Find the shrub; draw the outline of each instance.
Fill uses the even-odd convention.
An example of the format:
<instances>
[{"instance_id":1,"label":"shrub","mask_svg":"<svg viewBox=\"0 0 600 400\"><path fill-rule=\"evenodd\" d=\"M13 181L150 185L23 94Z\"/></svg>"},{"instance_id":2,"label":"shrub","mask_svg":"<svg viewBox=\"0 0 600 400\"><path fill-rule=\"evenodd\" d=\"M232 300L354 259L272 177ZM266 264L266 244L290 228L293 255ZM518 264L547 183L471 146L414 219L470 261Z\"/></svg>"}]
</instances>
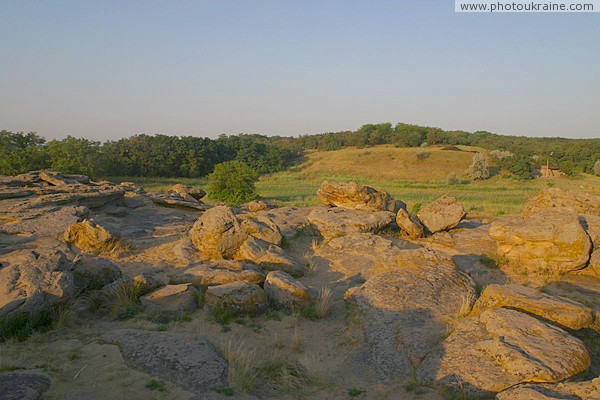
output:
<instances>
[{"instance_id":1,"label":"shrub","mask_svg":"<svg viewBox=\"0 0 600 400\"><path fill-rule=\"evenodd\" d=\"M484 180L490 178L490 169L486 157L481 153L476 153L473 157L473 161L468 170L468 172L472 179L477 180Z\"/></svg>"},{"instance_id":2,"label":"shrub","mask_svg":"<svg viewBox=\"0 0 600 400\"><path fill-rule=\"evenodd\" d=\"M501 162L501 167L509 171L515 175L520 179L530 179L532 170L531 169L530 158L525 155L515 155L515 156L504 158Z\"/></svg>"},{"instance_id":3,"label":"shrub","mask_svg":"<svg viewBox=\"0 0 600 400\"><path fill-rule=\"evenodd\" d=\"M230 161L216 165L214 172L208 177L209 183L208 188L208 192L211 198L224 202L230 206L236 206L254 200L258 198L255 187L255 183L259 176L257 172L244 163L237 161Z\"/></svg>"},{"instance_id":4,"label":"shrub","mask_svg":"<svg viewBox=\"0 0 600 400\"><path fill-rule=\"evenodd\" d=\"M418 150L416 153L416 155L417 159L422 161L430 157L431 155L431 153L425 150Z\"/></svg>"},{"instance_id":5,"label":"shrub","mask_svg":"<svg viewBox=\"0 0 600 400\"><path fill-rule=\"evenodd\" d=\"M454 173L450 173L446 178L446 184L449 185L457 185L462 183L462 181L460 177L457 173L453 172Z\"/></svg>"},{"instance_id":6,"label":"shrub","mask_svg":"<svg viewBox=\"0 0 600 400\"><path fill-rule=\"evenodd\" d=\"M600 175L600 160L597 160L594 165L593 170L594 174L596 175Z\"/></svg>"},{"instance_id":7,"label":"shrub","mask_svg":"<svg viewBox=\"0 0 600 400\"><path fill-rule=\"evenodd\" d=\"M572 177L577 175L577 171L576 167L574 163L570 161L565 161L560 164L560 166L561 172L565 174L567 176Z\"/></svg>"}]
</instances>

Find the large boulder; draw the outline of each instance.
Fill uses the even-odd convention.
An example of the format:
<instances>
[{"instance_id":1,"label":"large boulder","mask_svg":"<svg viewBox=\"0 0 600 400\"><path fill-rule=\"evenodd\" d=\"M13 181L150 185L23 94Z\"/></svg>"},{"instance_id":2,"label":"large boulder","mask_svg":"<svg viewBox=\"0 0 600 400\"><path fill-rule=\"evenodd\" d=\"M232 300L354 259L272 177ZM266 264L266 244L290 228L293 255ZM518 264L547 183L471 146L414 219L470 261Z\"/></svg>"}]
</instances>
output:
<instances>
[{"instance_id":1,"label":"large boulder","mask_svg":"<svg viewBox=\"0 0 600 400\"><path fill-rule=\"evenodd\" d=\"M194 311L197 307L197 290L190 284L177 284L175 285L167 285L156 290L140 298L140 301L147 311L154 312L162 312L181 313Z\"/></svg>"},{"instance_id":2,"label":"large boulder","mask_svg":"<svg viewBox=\"0 0 600 400\"><path fill-rule=\"evenodd\" d=\"M5 400L42 400L45 398L44 394L49 388L51 384L50 378L44 375L20 371L12 372L0 373L0 399Z\"/></svg>"},{"instance_id":3,"label":"large boulder","mask_svg":"<svg viewBox=\"0 0 600 400\"><path fill-rule=\"evenodd\" d=\"M362 286L349 289L346 295L346 300L350 306L355 307L364 313L365 329L365 337L371 351L371 357L379 379L384 381L409 378L415 368L427 355L447 329L448 324L461 318L463 312L468 312L475 297L475 284L470 277L458 270L450 257L425 249L401 251L406 254L398 258L396 267L387 272L372 276Z\"/></svg>"},{"instance_id":4,"label":"large boulder","mask_svg":"<svg viewBox=\"0 0 600 400\"><path fill-rule=\"evenodd\" d=\"M523 208L523 212L524 216L531 216L541 210L552 208L566 208L577 214L586 214L600 216L600 196L593 195L581 192L577 192L559 188L550 188L542 191L530 198Z\"/></svg>"},{"instance_id":5,"label":"large boulder","mask_svg":"<svg viewBox=\"0 0 600 400\"><path fill-rule=\"evenodd\" d=\"M447 196L443 196L423 207L418 211L417 216L424 226L432 233L438 232L451 229L457 226L466 214L465 210L462 204L458 202L456 198Z\"/></svg>"},{"instance_id":6,"label":"large boulder","mask_svg":"<svg viewBox=\"0 0 600 400\"><path fill-rule=\"evenodd\" d=\"M528 279L533 283L538 282L542 283L559 280L561 276L568 272L584 268L590 257L591 243L576 214L564 208L544 209L526 218L520 216L507 218L496 221L489 228L489 236L498 243L498 254L506 259L506 265L500 265L504 270L516 279Z\"/></svg>"},{"instance_id":7,"label":"large boulder","mask_svg":"<svg viewBox=\"0 0 600 400\"><path fill-rule=\"evenodd\" d=\"M243 312L251 312L262 311L267 308L267 299L263 290L258 285L241 281L238 281L230 283L216 286L212 286L207 289L205 293L205 301L204 305L206 309L212 309L216 307L229 307L236 311Z\"/></svg>"},{"instance_id":8,"label":"large boulder","mask_svg":"<svg viewBox=\"0 0 600 400\"><path fill-rule=\"evenodd\" d=\"M90 184L90 177L83 175L71 175L63 174L58 172L46 171L40 171L38 177L43 181L51 185L56 186L61 186L79 184Z\"/></svg>"},{"instance_id":9,"label":"large boulder","mask_svg":"<svg viewBox=\"0 0 600 400\"><path fill-rule=\"evenodd\" d=\"M206 193L203 189L194 187L189 185L179 184L175 184L171 189L171 191L183 197L185 200L192 201L196 200L197 201L204 197Z\"/></svg>"},{"instance_id":10,"label":"large boulder","mask_svg":"<svg viewBox=\"0 0 600 400\"><path fill-rule=\"evenodd\" d=\"M267 297L272 304L290 309L300 309L310 304L311 300L311 296L309 288L302 283L283 271L271 271L266 277L264 285L264 290Z\"/></svg>"},{"instance_id":11,"label":"large boulder","mask_svg":"<svg viewBox=\"0 0 600 400\"><path fill-rule=\"evenodd\" d=\"M307 218L308 220L318 231L325 239L329 239L354 233L362 233L369 232L376 233L380 230L388 225L393 221L395 216L393 212L385 211L364 211L352 210L341 208L331 208L317 207L311 211Z\"/></svg>"},{"instance_id":12,"label":"large boulder","mask_svg":"<svg viewBox=\"0 0 600 400\"><path fill-rule=\"evenodd\" d=\"M111 233L104 227L91 220L87 219L69 226L64 235L64 240L68 243L72 243L82 251L93 254L111 254L118 250L119 238Z\"/></svg>"},{"instance_id":13,"label":"large boulder","mask_svg":"<svg viewBox=\"0 0 600 400\"><path fill-rule=\"evenodd\" d=\"M593 327L594 323L594 311L588 307L575 301L546 294L531 288L515 284L500 285L496 284L487 286L475 304L472 315L478 315L482 312L488 309L501 308L508 308L520 310L530 314L539 316L546 320L554 322L568 328L576 330Z\"/></svg>"},{"instance_id":14,"label":"large boulder","mask_svg":"<svg viewBox=\"0 0 600 400\"><path fill-rule=\"evenodd\" d=\"M194 285L205 286L219 285L239 281L260 284L266 279L263 273L250 269L233 270L231 269L215 267L210 264L201 264L187 269L182 273L172 278L178 282L193 283Z\"/></svg>"},{"instance_id":15,"label":"large boulder","mask_svg":"<svg viewBox=\"0 0 600 400\"><path fill-rule=\"evenodd\" d=\"M517 384L527 382L557 382L568 378L589 368L591 364L591 358L582 342L561 329L540 321L533 317L517 311L502 308L485 311L478 316L466 319L438 346L428 354L424 361L417 367L417 376L425 382L438 382L450 385L460 384L468 391L499 392Z\"/></svg>"},{"instance_id":16,"label":"large boulder","mask_svg":"<svg viewBox=\"0 0 600 400\"><path fill-rule=\"evenodd\" d=\"M396 223L401 231L413 239L422 238L425 234L425 230L423 226L419 220L411 215L406 209L400 208L397 213L396 218Z\"/></svg>"},{"instance_id":17,"label":"large boulder","mask_svg":"<svg viewBox=\"0 0 600 400\"><path fill-rule=\"evenodd\" d=\"M83 255L74 260L74 265L72 271L73 275L75 278L77 286L80 290L86 289L99 289L121 278L122 274L118 267L108 260L96 257L92 257L85 255Z\"/></svg>"},{"instance_id":18,"label":"large boulder","mask_svg":"<svg viewBox=\"0 0 600 400\"><path fill-rule=\"evenodd\" d=\"M247 234L256 238L280 246L282 241L282 234L279 228L272 220L265 216L259 216L251 218L242 218L241 225Z\"/></svg>"},{"instance_id":19,"label":"large boulder","mask_svg":"<svg viewBox=\"0 0 600 400\"><path fill-rule=\"evenodd\" d=\"M589 381L565 382L554 384L523 384L512 387L497 394L496 400L556 400L560 399L565 400L596 400L600 399L600 377Z\"/></svg>"},{"instance_id":20,"label":"large boulder","mask_svg":"<svg viewBox=\"0 0 600 400\"><path fill-rule=\"evenodd\" d=\"M293 258L289 255L280 247L273 244L254 237L249 237L241 246L234 259L246 261L257 264L266 269L276 269L285 271L294 275L302 275L305 269Z\"/></svg>"},{"instance_id":21,"label":"large boulder","mask_svg":"<svg viewBox=\"0 0 600 400\"><path fill-rule=\"evenodd\" d=\"M395 211L395 201L387 192L382 189L374 188L369 186L361 185L355 182L333 182L325 180L320 186L317 191L317 196L321 203L327 206L333 206L359 210L376 211Z\"/></svg>"},{"instance_id":22,"label":"large boulder","mask_svg":"<svg viewBox=\"0 0 600 400\"><path fill-rule=\"evenodd\" d=\"M226 385L227 369L227 364L213 345L204 337L191 337L164 332L147 331L132 329L124 329L106 333L101 337L106 343L118 345L126 365L144 372L151 376L168 381L199 396L210 390Z\"/></svg>"},{"instance_id":23,"label":"large boulder","mask_svg":"<svg viewBox=\"0 0 600 400\"><path fill-rule=\"evenodd\" d=\"M238 220L229 207L223 206L219 206L207 210L203 214L194 224L189 233L192 241L195 246L206 258L211 260L226 259L232 259L236 253L248 236L246 232L241 226Z\"/></svg>"},{"instance_id":24,"label":"large boulder","mask_svg":"<svg viewBox=\"0 0 600 400\"><path fill-rule=\"evenodd\" d=\"M62 252L54 250L20 250L4 255L0 260L0 313L0 317L12 316L23 313L33 313L46 310L62 300L73 298L76 293L76 287L75 280L71 271L71 263Z\"/></svg>"}]
</instances>

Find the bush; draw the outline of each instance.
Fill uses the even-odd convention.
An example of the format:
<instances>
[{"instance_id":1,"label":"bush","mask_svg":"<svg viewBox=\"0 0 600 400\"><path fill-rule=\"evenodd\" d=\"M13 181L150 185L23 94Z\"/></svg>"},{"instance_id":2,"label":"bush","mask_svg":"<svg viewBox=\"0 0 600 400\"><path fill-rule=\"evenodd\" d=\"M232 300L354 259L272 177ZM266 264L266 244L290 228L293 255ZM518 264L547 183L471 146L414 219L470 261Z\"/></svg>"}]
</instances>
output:
<instances>
[{"instance_id":1,"label":"bush","mask_svg":"<svg viewBox=\"0 0 600 400\"><path fill-rule=\"evenodd\" d=\"M216 165L214 172L208 177L209 183L208 188L208 192L211 198L224 202L230 206L236 206L254 200L258 198L255 187L255 183L259 176L257 172L242 162L236 161L231 161Z\"/></svg>"},{"instance_id":2,"label":"bush","mask_svg":"<svg viewBox=\"0 0 600 400\"><path fill-rule=\"evenodd\" d=\"M454 173L450 173L446 178L446 184L449 185L457 185L462 183L462 181L460 177L457 173L453 172Z\"/></svg>"},{"instance_id":3,"label":"bush","mask_svg":"<svg viewBox=\"0 0 600 400\"><path fill-rule=\"evenodd\" d=\"M486 157L481 153L476 153L473 157L473 161L468 170L468 172L472 179L477 180L484 180L490 178L490 171L488 163Z\"/></svg>"},{"instance_id":4,"label":"bush","mask_svg":"<svg viewBox=\"0 0 600 400\"><path fill-rule=\"evenodd\" d=\"M563 173L567 176L572 177L576 176L578 171L574 163L570 161L565 161L560 164L560 168L562 173Z\"/></svg>"},{"instance_id":5,"label":"bush","mask_svg":"<svg viewBox=\"0 0 600 400\"><path fill-rule=\"evenodd\" d=\"M520 179L531 179L531 170L530 157L523 155L516 155L514 156L505 158L500 163L502 168L507 170L514 174Z\"/></svg>"},{"instance_id":6,"label":"bush","mask_svg":"<svg viewBox=\"0 0 600 400\"><path fill-rule=\"evenodd\" d=\"M416 152L416 156L418 160L424 160L430 157L431 153L427 151L423 150L420 150Z\"/></svg>"},{"instance_id":7,"label":"bush","mask_svg":"<svg viewBox=\"0 0 600 400\"><path fill-rule=\"evenodd\" d=\"M593 170L594 174L596 175L600 175L600 160L597 160L594 165Z\"/></svg>"}]
</instances>

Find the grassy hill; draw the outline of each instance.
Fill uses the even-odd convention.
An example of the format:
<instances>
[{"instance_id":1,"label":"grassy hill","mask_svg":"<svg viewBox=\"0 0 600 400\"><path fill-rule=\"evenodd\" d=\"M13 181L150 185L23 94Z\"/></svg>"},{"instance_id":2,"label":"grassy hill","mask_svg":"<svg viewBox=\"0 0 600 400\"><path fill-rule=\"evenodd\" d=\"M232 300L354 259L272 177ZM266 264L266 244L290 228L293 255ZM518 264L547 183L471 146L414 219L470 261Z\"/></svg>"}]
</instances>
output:
<instances>
[{"instance_id":1,"label":"grassy hill","mask_svg":"<svg viewBox=\"0 0 600 400\"><path fill-rule=\"evenodd\" d=\"M321 182L326 179L344 181L355 180L361 183L384 188L396 198L405 201L410 209L414 210L444 194L456 197L464 203L471 216L491 216L519 213L526 200L538 191L548 187L559 187L596 193L600 194L600 178L585 174L577 178L541 178L524 181L513 179L506 173L496 170L493 177L484 181L469 181L466 171L472 161L473 153L466 151L446 151L439 147L417 148L401 148L386 145L367 148L346 148L334 151L317 151L307 152L305 161L286 171L263 176L257 184L258 191L261 196L282 205L312 206L317 204L316 191ZM205 179L163 178L111 178L115 180L131 180L150 190L164 191L177 182L203 186L207 183ZM458 173L464 180L464 184L448 185L445 178L451 173ZM421 150L431 153L428 158L421 160L416 156ZM465 150L484 150L460 146Z\"/></svg>"}]
</instances>

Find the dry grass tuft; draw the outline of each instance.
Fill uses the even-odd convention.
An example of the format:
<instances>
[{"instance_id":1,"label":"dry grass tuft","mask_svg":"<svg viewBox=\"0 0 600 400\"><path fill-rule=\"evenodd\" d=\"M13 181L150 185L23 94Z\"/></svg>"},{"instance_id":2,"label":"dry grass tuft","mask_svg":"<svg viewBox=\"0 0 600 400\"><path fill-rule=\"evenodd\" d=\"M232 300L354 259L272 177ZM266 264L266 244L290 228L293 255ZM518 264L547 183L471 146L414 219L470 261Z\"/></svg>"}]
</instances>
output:
<instances>
[{"instance_id":1,"label":"dry grass tuft","mask_svg":"<svg viewBox=\"0 0 600 400\"><path fill-rule=\"evenodd\" d=\"M268 362L261 369L261 374L266 383L274 389L283 392L296 392L313 387L323 387L326 383L317 367L320 361L314 357L306 356L294 363L287 360L280 359Z\"/></svg>"},{"instance_id":2,"label":"dry grass tuft","mask_svg":"<svg viewBox=\"0 0 600 400\"><path fill-rule=\"evenodd\" d=\"M291 341L291 349L296 352L302 352L304 347L303 343L299 329L300 328L296 325L292 334Z\"/></svg>"},{"instance_id":3,"label":"dry grass tuft","mask_svg":"<svg viewBox=\"0 0 600 400\"><path fill-rule=\"evenodd\" d=\"M476 295L473 293L469 292L469 293L463 295L461 305L459 312L459 318L463 318L467 316L471 311L474 303L476 299Z\"/></svg>"},{"instance_id":4,"label":"dry grass tuft","mask_svg":"<svg viewBox=\"0 0 600 400\"><path fill-rule=\"evenodd\" d=\"M245 341L229 339L222 344L221 348L221 352L224 358L228 363L228 380L237 387L245 391L251 391L256 385L256 380L258 372L256 365L256 354L255 350L250 350Z\"/></svg>"},{"instance_id":5,"label":"dry grass tuft","mask_svg":"<svg viewBox=\"0 0 600 400\"><path fill-rule=\"evenodd\" d=\"M324 318L328 314L330 306L331 297L332 293L330 289L326 287L319 289L317 297L315 301L315 310L318 318Z\"/></svg>"}]
</instances>

